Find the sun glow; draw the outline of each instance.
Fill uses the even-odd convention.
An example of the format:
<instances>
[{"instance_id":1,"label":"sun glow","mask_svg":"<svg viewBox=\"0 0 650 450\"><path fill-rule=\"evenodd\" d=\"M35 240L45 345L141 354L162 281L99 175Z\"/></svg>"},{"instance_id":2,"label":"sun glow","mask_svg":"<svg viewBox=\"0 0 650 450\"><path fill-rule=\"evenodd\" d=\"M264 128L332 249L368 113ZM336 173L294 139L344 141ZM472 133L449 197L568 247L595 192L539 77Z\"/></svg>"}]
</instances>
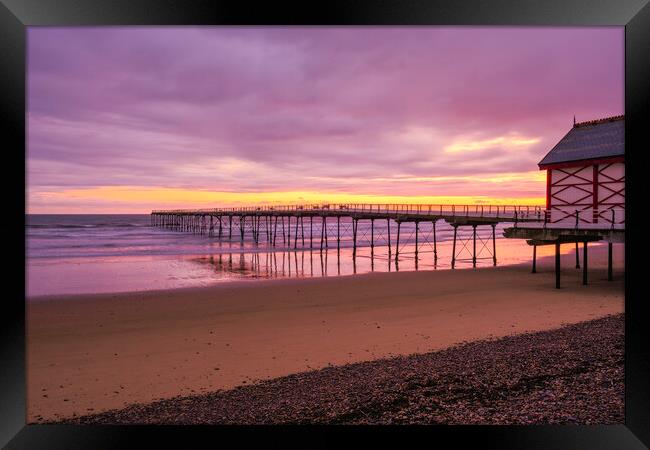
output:
<instances>
[{"instance_id":1,"label":"sun glow","mask_svg":"<svg viewBox=\"0 0 650 450\"><path fill-rule=\"evenodd\" d=\"M62 212L77 213L148 213L153 209L176 209L209 208L263 205L359 203L388 204L448 204L467 205L471 204L518 205L542 205L545 199L541 197L442 196L416 196L358 194L335 192L297 191L253 192L233 192L172 188L156 188L132 186L126 187L110 187L104 186L85 189L72 189L63 191L38 193L30 197L30 202L37 203L38 207L28 208L29 213L58 213ZM77 209L79 204L87 205L82 209Z\"/></svg>"}]
</instances>

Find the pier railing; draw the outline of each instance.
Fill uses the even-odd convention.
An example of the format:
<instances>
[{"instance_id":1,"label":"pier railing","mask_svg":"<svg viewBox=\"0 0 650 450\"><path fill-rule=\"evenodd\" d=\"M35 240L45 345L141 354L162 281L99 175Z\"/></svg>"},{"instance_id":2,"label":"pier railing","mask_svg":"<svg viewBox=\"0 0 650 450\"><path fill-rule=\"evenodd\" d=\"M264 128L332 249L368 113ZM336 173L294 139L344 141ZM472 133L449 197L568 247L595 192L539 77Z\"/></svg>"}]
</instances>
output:
<instances>
[{"instance_id":1,"label":"pier railing","mask_svg":"<svg viewBox=\"0 0 650 450\"><path fill-rule=\"evenodd\" d=\"M378 216L389 216L395 218L409 218L417 220L420 216L424 220L431 217L445 219L483 219L520 224L527 223L531 226L558 227L570 227L586 229L593 228L603 228L608 225L617 229L624 229L625 219L625 208L616 207L595 209L594 208L574 209L568 206L556 207L549 209L534 205L493 205L411 204L314 203L295 205L270 205L198 209L153 210L151 214L192 215L308 215L328 216L365 215L369 217Z\"/></svg>"},{"instance_id":2,"label":"pier railing","mask_svg":"<svg viewBox=\"0 0 650 450\"><path fill-rule=\"evenodd\" d=\"M504 205L475 205L431 204L377 204L343 203L331 204L325 203L289 205L270 205L187 210L182 209L172 210L154 210L151 214L190 214L194 213L217 214L233 214L278 213L284 212L294 214L300 213L307 214L321 214L334 213L411 215L461 217L480 217L502 219L530 219L543 220L544 209L540 206Z\"/></svg>"}]
</instances>

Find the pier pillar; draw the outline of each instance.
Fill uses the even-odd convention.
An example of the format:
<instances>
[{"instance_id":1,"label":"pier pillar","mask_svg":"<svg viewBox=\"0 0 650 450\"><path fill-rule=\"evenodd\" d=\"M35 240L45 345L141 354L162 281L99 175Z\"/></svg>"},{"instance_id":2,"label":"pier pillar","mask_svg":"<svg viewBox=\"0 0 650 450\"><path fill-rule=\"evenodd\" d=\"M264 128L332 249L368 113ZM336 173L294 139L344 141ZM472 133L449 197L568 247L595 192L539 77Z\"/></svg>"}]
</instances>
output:
<instances>
[{"instance_id":1,"label":"pier pillar","mask_svg":"<svg viewBox=\"0 0 650 450\"><path fill-rule=\"evenodd\" d=\"M608 244L608 281L612 281L613 279L613 245L610 241Z\"/></svg>"},{"instance_id":2,"label":"pier pillar","mask_svg":"<svg viewBox=\"0 0 650 450\"><path fill-rule=\"evenodd\" d=\"M310 249L314 248L313 247L313 216L310 216Z\"/></svg>"},{"instance_id":3,"label":"pier pillar","mask_svg":"<svg viewBox=\"0 0 650 450\"><path fill-rule=\"evenodd\" d=\"M436 230L436 226L437 220L433 220L435 221L432 221L433 232L433 236L434 250L433 249L434 257L434 267L437 262L438 257L437 254L437 247Z\"/></svg>"},{"instance_id":4,"label":"pier pillar","mask_svg":"<svg viewBox=\"0 0 650 450\"><path fill-rule=\"evenodd\" d=\"M290 231L291 227L290 222L290 217L292 216L287 216L287 242L289 249L291 244Z\"/></svg>"},{"instance_id":5,"label":"pier pillar","mask_svg":"<svg viewBox=\"0 0 650 450\"><path fill-rule=\"evenodd\" d=\"M400 234L401 230L401 221L397 221L397 237L396 241L395 260L397 266L399 251Z\"/></svg>"},{"instance_id":6,"label":"pier pillar","mask_svg":"<svg viewBox=\"0 0 650 450\"><path fill-rule=\"evenodd\" d=\"M337 250L340 250L340 216L337 216Z\"/></svg>"},{"instance_id":7,"label":"pier pillar","mask_svg":"<svg viewBox=\"0 0 650 450\"><path fill-rule=\"evenodd\" d=\"M477 267L476 266L476 231L477 225L474 224L472 227L473 227L473 253L472 260L473 268Z\"/></svg>"},{"instance_id":8,"label":"pier pillar","mask_svg":"<svg viewBox=\"0 0 650 450\"><path fill-rule=\"evenodd\" d=\"M453 224L454 232L453 238L452 253L451 268L453 269L455 268L456 250L457 230L457 224Z\"/></svg>"},{"instance_id":9,"label":"pier pillar","mask_svg":"<svg viewBox=\"0 0 650 450\"><path fill-rule=\"evenodd\" d=\"M326 249L329 248L328 242L328 238L327 221L327 216L324 216L324 229L325 247Z\"/></svg>"},{"instance_id":10,"label":"pier pillar","mask_svg":"<svg viewBox=\"0 0 650 450\"><path fill-rule=\"evenodd\" d=\"M298 235L299 217L297 217L296 220L295 232L294 241L294 249L297 249Z\"/></svg>"},{"instance_id":11,"label":"pier pillar","mask_svg":"<svg viewBox=\"0 0 650 450\"><path fill-rule=\"evenodd\" d=\"M415 257L416 265L418 260L419 234L419 221L416 220L415 223Z\"/></svg>"},{"instance_id":12,"label":"pier pillar","mask_svg":"<svg viewBox=\"0 0 650 450\"><path fill-rule=\"evenodd\" d=\"M578 269L580 269L579 255L579 244L576 240L575 246L575 250L576 264L575 268Z\"/></svg>"},{"instance_id":13,"label":"pier pillar","mask_svg":"<svg viewBox=\"0 0 650 450\"><path fill-rule=\"evenodd\" d=\"M229 218L229 240L233 239L232 238L232 215L230 215Z\"/></svg>"},{"instance_id":14,"label":"pier pillar","mask_svg":"<svg viewBox=\"0 0 650 450\"><path fill-rule=\"evenodd\" d=\"M325 216L322 216L321 227L321 232L320 249L322 252L323 248L324 241L325 225Z\"/></svg>"},{"instance_id":15,"label":"pier pillar","mask_svg":"<svg viewBox=\"0 0 650 450\"><path fill-rule=\"evenodd\" d=\"M533 245L533 252L532 269L531 273L536 273L536 245Z\"/></svg>"},{"instance_id":16,"label":"pier pillar","mask_svg":"<svg viewBox=\"0 0 650 450\"><path fill-rule=\"evenodd\" d=\"M244 237L245 231L244 227L245 225L245 216L240 216L240 238L241 236L240 244L243 245L244 241Z\"/></svg>"},{"instance_id":17,"label":"pier pillar","mask_svg":"<svg viewBox=\"0 0 650 450\"><path fill-rule=\"evenodd\" d=\"M390 218L387 218L387 233L388 253L389 259L390 261L391 249L391 241L390 222ZM389 262L389 266L390 268L390 264Z\"/></svg>"},{"instance_id":18,"label":"pier pillar","mask_svg":"<svg viewBox=\"0 0 650 450\"><path fill-rule=\"evenodd\" d=\"M305 247L304 228L304 217L302 216L300 217L301 229L301 239L303 249Z\"/></svg>"},{"instance_id":19,"label":"pier pillar","mask_svg":"<svg viewBox=\"0 0 650 450\"><path fill-rule=\"evenodd\" d=\"M584 240L583 247L584 254L583 257L583 285L587 285L588 283L588 242Z\"/></svg>"},{"instance_id":20,"label":"pier pillar","mask_svg":"<svg viewBox=\"0 0 650 450\"><path fill-rule=\"evenodd\" d=\"M374 255L374 219L371 219L371 256Z\"/></svg>"},{"instance_id":21,"label":"pier pillar","mask_svg":"<svg viewBox=\"0 0 650 450\"><path fill-rule=\"evenodd\" d=\"M284 216L281 216L282 224L282 230L283 240L283 244L286 245L286 233L285 229Z\"/></svg>"},{"instance_id":22,"label":"pier pillar","mask_svg":"<svg viewBox=\"0 0 650 450\"><path fill-rule=\"evenodd\" d=\"M496 239L495 235L496 231L496 224L492 224L492 231L493 251L493 265L495 266L497 265L496 250Z\"/></svg>"},{"instance_id":23,"label":"pier pillar","mask_svg":"<svg viewBox=\"0 0 650 450\"><path fill-rule=\"evenodd\" d=\"M356 255L357 243L357 234L358 220L353 218L352 220L353 236L353 257L357 256Z\"/></svg>"},{"instance_id":24,"label":"pier pillar","mask_svg":"<svg viewBox=\"0 0 650 450\"><path fill-rule=\"evenodd\" d=\"M272 244L274 248L276 245L277 228L278 216L275 216L273 231Z\"/></svg>"},{"instance_id":25,"label":"pier pillar","mask_svg":"<svg viewBox=\"0 0 650 450\"><path fill-rule=\"evenodd\" d=\"M555 245L555 268L556 288L560 290L560 272L561 268L560 259L560 244L559 240L556 240Z\"/></svg>"}]
</instances>

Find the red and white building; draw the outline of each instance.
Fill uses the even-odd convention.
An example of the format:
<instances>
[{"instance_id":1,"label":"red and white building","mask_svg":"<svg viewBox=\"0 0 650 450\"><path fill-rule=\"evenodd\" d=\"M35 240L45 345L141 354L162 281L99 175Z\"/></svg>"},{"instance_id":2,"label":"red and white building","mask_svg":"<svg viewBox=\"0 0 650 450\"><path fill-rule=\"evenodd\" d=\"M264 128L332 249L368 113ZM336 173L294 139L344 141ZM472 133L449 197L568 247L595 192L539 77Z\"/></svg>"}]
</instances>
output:
<instances>
[{"instance_id":1,"label":"red and white building","mask_svg":"<svg viewBox=\"0 0 650 450\"><path fill-rule=\"evenodd\" d=\"M575 222L577 216L580 223L606 223L625 224L625 173L624 116L615 116L576 124L553 148L539 163L539 169L547 171L546 209L548 210L548 220L552 223L571 221Z\"/></svg>"}]
</instances>

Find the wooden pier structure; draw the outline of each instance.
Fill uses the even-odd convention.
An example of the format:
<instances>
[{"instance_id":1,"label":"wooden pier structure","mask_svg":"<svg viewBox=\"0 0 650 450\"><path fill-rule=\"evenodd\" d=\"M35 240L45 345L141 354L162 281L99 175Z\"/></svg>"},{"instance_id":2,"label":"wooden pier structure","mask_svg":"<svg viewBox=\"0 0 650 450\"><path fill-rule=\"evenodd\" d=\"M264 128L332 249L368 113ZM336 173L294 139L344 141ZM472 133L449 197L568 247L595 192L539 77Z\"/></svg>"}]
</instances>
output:
<instances>
[{"instance_id":1,"label":"wooden pier structure","mask_svg":"<svg viewBox=\"0 0 650 450\"><path fill-rule=\"evenodd\" d=\"M457 262L470 262L475 268L479 259L491 259L494 266L497 262L496 249L496 226L500 223L512 224L503 232L506 238L525 239L533 248L533 273L536 273L536 246L541 245L556 245L556 287L560 288L560 272L559 257L561 244L572 243L576 245L576 258L579 243L584 244L583 283L587 283L587 243L604 240L610 243L609 276L611 280L611 242L624 242L624 213L617 222L616 211L611 210L611 220L585 224L580 221L580 214L595 214L583 210L575 212L575 220L571 214L562 221L550 221L550 212L540 206L374 204L313 204L188 210L154 210L151 214L152 226L204 235L232 242L234 237L243 245L247 236L254 245L295 250L341 248L341 239L347 236L351 240L352 254L356 255L359 242L359 222L369 223L369 246L372 255L378 245L386 245L389 259L394 256L396 265L404 251L402 225L409 222L414 225L409 238L414 237L414 256L417 265L421 246L425 242L431 245L434 262L438 260L436 223L442 219L453 227L451 267L455 268ZM421 229L422 224L430 224L430 229L424 237ZM481 235L481 230L489 232L489 236ZM386 227L378 227L375 223L384 223ZM462 236L462 230L470 232ZM470 255L462 258L463 252Z\"/></svg>"}]
</instances>

